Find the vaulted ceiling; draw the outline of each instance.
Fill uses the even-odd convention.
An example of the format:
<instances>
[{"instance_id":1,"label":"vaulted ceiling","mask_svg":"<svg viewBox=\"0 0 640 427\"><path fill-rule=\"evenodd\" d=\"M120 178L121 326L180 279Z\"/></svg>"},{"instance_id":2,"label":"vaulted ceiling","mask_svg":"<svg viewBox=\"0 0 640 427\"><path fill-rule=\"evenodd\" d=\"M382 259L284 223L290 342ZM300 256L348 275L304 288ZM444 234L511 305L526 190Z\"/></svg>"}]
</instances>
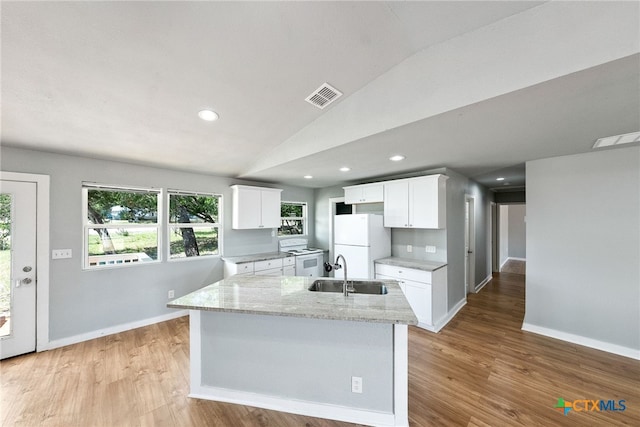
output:
<instances>
[{"instance_id":1,"label":"vaulted ceiling","mask_svg":"<svg viewBox=\"0 0 640 427\"><path fill-rule=\"evenodd\" d=\"M447 166L493 187L498 174L508 175L511 185L523 185L523 163L528 160L590 151L596 138L640 130L640 7L639 2L436 2L1 2L2 43L2 144L212 174L319 187ZM325 81L345 94L322 111L303 100ZM221 115L216 122L201 121L196 112L210 107ZM406 160L395 163L388 161L392 154L403 154ZM343 165L351 171L338 172Z\"/></svg>"}]
</instances>

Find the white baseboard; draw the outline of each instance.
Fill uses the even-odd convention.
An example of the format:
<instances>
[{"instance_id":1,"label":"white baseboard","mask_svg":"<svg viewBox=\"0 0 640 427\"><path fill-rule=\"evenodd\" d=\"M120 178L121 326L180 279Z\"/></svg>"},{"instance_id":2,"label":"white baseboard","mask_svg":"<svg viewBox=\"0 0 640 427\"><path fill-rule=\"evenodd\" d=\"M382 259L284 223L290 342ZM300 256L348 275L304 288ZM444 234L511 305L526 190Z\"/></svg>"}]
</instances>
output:
<instances>
[{"instance_id":1,"label":"white baseboard","mask_svg":"<svg viewBox=\"0 0 640 427\"><path fill-rule=\"evenodd\" d=\"M201 385L197 387L192 386L192 390L188 397L238 404L296 414L373 426L396 426L394 414L369 410L349 408L342 406L303 401L255 393L220 388Z\"/></svg>"},{"instance_id":2,"label":"white baseboard","mask_svg":"<svg viewBox=\"0 0 640 427\"><path fill-rule=\"evenodd\" d=\"M526 262L526 258L512 257L508 257L507 260L524 261Z\"/></svg>"},{"instance_id":3,"label":"white baseboard","mask_svg":"<svg viewBox=\"0 0 640 427\"><path fill-rule=\"evenodd\" d=\"M557 339L607 352L630 358L637 360L640 360L640 350L622 346L598 340L557 330L525 323L523 323L522 330Z\"/></svg>"},{"instance_id":4,"label":"white baseboard","mask_svg":"<svg viewBox=\"0 0 640 427\"><path fill-rule=\"evenodd\" d=\"M189 310L180 310L178 311L155 317L119 325L64 338L56 340L50 341L45 345L38 349L38 352L57 348L90 340L130 330L158 323L184 316L189 314Z\"/></svg>"},{"instance_id":5,"label":"white baseboard","mask_svg":"<svg viewBox=\"0 0 640 427\"><path fill-rule=\"evenodd\" d=\"M416 325L421 328L432 332L437 333L452 320L455 316L466 304L466 298L459 302L444 316L434 325L430 325L420 322Z\"/></svg>"},{"instance_id":6,"label":"white baseboard","mask_svg":"<svg viewBox=\"0 0 640 427\"><path fill-rule=\"evenodd\" d=\"M475 288L475 293L479 292L482 288L492 280L493 276L491 275L489 275L478 285Z\"/></svg>"}]
</instances>

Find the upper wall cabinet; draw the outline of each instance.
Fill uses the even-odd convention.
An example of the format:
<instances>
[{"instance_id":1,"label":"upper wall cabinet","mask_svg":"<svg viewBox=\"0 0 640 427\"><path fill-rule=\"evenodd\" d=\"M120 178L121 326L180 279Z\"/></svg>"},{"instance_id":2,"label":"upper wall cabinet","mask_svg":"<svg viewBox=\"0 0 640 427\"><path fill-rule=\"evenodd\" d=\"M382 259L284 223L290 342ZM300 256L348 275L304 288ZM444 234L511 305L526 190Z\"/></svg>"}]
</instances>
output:
<instances>
[{"instance_id":1,"label":"upper wall cabinet","mask_svg":"<svg viewBox=\"0 0 640 427\"><path fill-rule=\"evenodd\" d=\"M379 203L384 201L383 200L384 195L383 184L382 182L379 183L367 184L345 187L343 187L345 196L345 204Z\"/></svg>"},{"instance_id":2,"label":"upper wall cabinet","mask_svg":"<svg viewBox=\"0 0 640 427\"><path fill-rule=\"evenodd\" d=\"M384 226L394 228L416 228L433 229L446 228L446 175L431 175L421 177L389 181L384 182Z\"/></svg>"},{"instance_id":3,"label":"upper wall cabinet","mask_svg":"<svg viewBox=\"0 0 640 427\"><path fill-rule=\"evenodd\" d=\"M240 185L232 185L232 229L241 229L277 228L280 226L281 208L281 189L277 189Z\"/></svg>"}]
</instances>

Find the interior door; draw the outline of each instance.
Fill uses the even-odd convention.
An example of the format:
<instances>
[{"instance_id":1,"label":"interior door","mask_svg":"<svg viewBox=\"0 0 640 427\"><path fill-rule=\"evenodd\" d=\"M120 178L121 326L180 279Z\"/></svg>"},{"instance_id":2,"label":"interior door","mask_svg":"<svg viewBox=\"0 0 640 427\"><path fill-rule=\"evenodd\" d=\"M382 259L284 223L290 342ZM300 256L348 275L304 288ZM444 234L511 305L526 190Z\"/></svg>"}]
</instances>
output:
<instances>
[{"instance_id":1,"label":"interior door","mask_svg":"<svg viewBox=\"0 0 640 427\"><path fill-rule=\"evenodd\" d=\"M36 346L36 183L1 180L0 185L0 325L0 359L35 351Z\"/></svg>"}]
</instances>

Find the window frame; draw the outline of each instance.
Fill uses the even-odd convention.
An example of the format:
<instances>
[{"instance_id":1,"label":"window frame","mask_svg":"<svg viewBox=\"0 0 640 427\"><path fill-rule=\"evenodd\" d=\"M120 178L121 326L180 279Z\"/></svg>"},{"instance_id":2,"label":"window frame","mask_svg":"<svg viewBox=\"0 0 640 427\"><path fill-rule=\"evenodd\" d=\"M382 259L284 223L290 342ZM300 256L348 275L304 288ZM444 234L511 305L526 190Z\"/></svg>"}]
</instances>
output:
<instances>
[{"instance_id":1,"label":"window frame","mask_svg":"<svg viewBox=\"0 0 640 427\"><path fill-rule=\"evenodd\" d=\"M160 264L163 260L163 253L164 243L162 229L162 225L164 221L163 213L164 193L161 188L100 184L91 182L82 182L82 235L83 243L82 270L88 270L86 271L135 266L139 265ZM104 228L135 229L144 228L155 229L157 237L157 252L155 260L143 262L118 263L99 265L90 265L89 258L89 229ZM156 194L156 207L157 219L155 223L135 224L118 224L115 226L112 224L93 224L89 222L88 215L88 190L117 191Z\"/></svg>"},{"instance_id":2,"label":"window frame","mask_svg":"<svg viewBox=\"0 0 640 427\"><path fill-rule=\"evenodd\" d=\"M165 259L169 262L176 262L189 261L213 258L220 258L222 255L223 217L223 198L222 194L206 192L200 192L171 189L167 189L166 194L166 223L165 228L167 239L167 243L164 249ZM218 247L217 254L209 254L192 257L171 258L170 237L172 227L185 228L204 228L202 229L216 228L218 237ZM170 223L170 200L171 195L188 195L216 197L218 200L218 215L216 223L192 223L182 226L181 223Z\"/></svg>"},{"instance_id":3,"label":"window frame","mask_svg":"<svg viewBox=\"0 0 640 427\"><path fill-rule=\"evenodd\" d=\"M280 216L280 226L277 230L277 234L278 238L282 238L301 237L308 236L308 203L300 201L281 201L281 210L283 205L297 205L302 206L302 217L284 217ZM303 233L301 234L281 234L280 230L282 227L282 221L286 219L300 220L302 221Z\"/></svg>"}]
</instances>

